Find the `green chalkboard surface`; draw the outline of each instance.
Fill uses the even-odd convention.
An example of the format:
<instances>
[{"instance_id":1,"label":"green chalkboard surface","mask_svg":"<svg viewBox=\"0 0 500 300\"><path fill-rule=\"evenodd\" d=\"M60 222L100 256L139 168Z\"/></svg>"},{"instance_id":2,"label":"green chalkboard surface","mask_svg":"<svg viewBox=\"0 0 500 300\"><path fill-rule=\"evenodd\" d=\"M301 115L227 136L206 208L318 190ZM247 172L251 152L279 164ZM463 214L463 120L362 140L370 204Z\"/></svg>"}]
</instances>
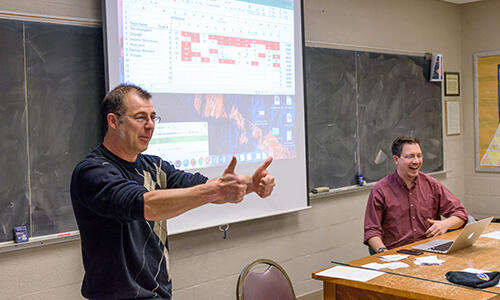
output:
<instances>
[{"instance_id":1,"label":"green chalkboard surface","mask_svg":"<svg viewBox=\"0 0 500 300\"><path fill-rule=\"evenodd\" d=\"M98 114L100 101L105 94L102 37L102 28L10 20L0 20L0 64L2 68L0 75L0 153L0 165L4 168L0 174L0 242L13 240L13 226L27 225L30 236L39 236L77 230L69 195L69 182L74 165L102 140L102 124Z\"/></svg>"},{"instance_id":2,"label":"green chalkboard surface","mask_svg":"<svg viewBox=\"0 0 500 300\"><path fill-rule=\"evenodd\" d=\"M307 128L308 164L309 188L324 186L338 188L357 184L357 173L363 174L368 182L374 182L394 171L395 167L390 149L392 142L397 136L406 135L416 136L421 140L424 156L423 172L443 171L443 140L441 84L429 81L430 62L423 57L311 47L305 47Z\"/></svg>"}]
</instances>

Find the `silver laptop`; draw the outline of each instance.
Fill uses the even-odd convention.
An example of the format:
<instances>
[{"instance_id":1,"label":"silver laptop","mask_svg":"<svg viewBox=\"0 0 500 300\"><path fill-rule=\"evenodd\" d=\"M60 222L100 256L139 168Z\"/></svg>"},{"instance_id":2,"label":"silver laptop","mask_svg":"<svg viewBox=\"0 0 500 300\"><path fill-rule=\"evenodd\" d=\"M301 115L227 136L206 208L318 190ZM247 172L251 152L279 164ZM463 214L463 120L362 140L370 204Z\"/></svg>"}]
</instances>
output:
<instances>
[{"instance_id":1,"label":"silver laptop","mask_svg":"<svg viewBox=\"0 0 500 300\"><path fill-rule=\"evenodd\" d=\"M466 247L473 245L480 236L484 230L489 224L492 221L493 217L489 217L482 220L466 224L465 226L455 240L436 239L428 242L417 245L412 247L412 249L425 251L446 254L453 251L459 250Z\"/></svg>"}]
</instances>

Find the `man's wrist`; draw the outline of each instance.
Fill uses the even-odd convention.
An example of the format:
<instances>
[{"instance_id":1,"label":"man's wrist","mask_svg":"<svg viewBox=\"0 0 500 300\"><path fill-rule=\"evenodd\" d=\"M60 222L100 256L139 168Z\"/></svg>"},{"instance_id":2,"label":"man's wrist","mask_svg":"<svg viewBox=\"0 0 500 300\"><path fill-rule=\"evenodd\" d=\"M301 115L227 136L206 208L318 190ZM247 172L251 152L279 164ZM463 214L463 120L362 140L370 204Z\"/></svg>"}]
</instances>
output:
<instances>
[{"instance_id":1,"label":"man's wrist","mask_svg":"<svg viewBox=\"0 0 500 300\"><path fill-rule=\"evenodd\" d=\"M248 194L254 192L253 179L251 176L245 176L246 180L247 188L245 192L245 194Z\"/></svg>"},{"instance_id":2,"label":"man's wrist","mask_svg":"<svg viewBox=\"0 0 500 300\"><path fill-rule=\"evenodd\" d=\"M387 250L389 250L385 247L380 247L377 251L377 253L381 253Z\"/></svg>"}]
</instances>

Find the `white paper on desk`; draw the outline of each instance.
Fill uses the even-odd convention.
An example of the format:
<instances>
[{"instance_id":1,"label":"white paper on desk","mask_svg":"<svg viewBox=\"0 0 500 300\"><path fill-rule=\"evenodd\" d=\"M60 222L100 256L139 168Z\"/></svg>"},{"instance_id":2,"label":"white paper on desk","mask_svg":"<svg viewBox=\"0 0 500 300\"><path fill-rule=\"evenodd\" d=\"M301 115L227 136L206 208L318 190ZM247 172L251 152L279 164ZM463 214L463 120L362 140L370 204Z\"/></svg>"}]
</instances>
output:
<instances>
[{"instance_id":1,"label":"white paper on desk","mask_svg":"<svg viewBox=\"0 0 500 300\"><path fill-rule=\"evenodd\" d=\"M492 232L480 235L483 237L491 238L496 239L500 239L500 231L496 231Z\"/></svg>"},{"instance_id":2,"label":"white paper on desk","mask_svg":"<svg viewBox=\"0 0 500 300\"><path fill-rule=\"evenodd\" d=\"M379 270L383 268L384 268L384 264L376 263L367 263L369 264L361 265L366 268Z\"/></svg>"},{"instance_id":3,"label":"white paper on desk","mask_svg":"<svg viewBox=\"0 0 500 300\"><path fill-rule=\"evenodd\" d=\"M439 265L443 263L445 261L443 260L437 259L437 256L435 255L430 255L432 256L416 257L414 263L417 265Z\"/></svg>"},{"instance_id":4,"label":"white paper on desk","mask_svg":"<svg viewBox=\"0 0 500 300\"><path fill-rule=\"evenodd\" d=\"M490 271L484 270L472 268L467 268L462 270L464 272L474 273L476 274L483 273L492 272Z\"/></svg>"},{"instance_id":5,"label":"white paper on desk","mask_svg":"<svg viewBox=\"0 0 500 300\"><path fill-rule=\"evenodd\" d=\"M390 262L388 263L382 263L384 264L378 263L371 263L363 265L363 267L373 269L379 270L385 268L391 269L393 270L395 269L409 267L409 265L405 263L401 262Z\"/></svg>"},{"instance_id":6,"label":"white paper on desk","mask_svg":"<svg viewBox=\"0 0 500 300\"><path fill-rule=\"evenodd\" d=\"M397 261L408 258L409 255L400 254L396 254L392 255L383 255L378 258L384 261L392 262L393 261Z\"/></svg>"},{"instance_id":7,"label":"white paper on desk","mask_svg":"<svg viewBox=\"0 0 500 300\"><path fill-rule=\"evenodd\" d=\"M463 269L462 271L476 274L492 272L492 271L478 269L470 268L465 268L467 269ZM500 282L499 284L495 285L495 287L500 287Z\"/></svg>"},{"instance_id":8,"label":"white paper on desk","mask_svg":"<svg viewBox=\"0 0 500 300\"><path fill-rule=\"evenodd\" d=\"M383 272L370 270L366 270L358 268L349 267L343 266L336 266L315 274L315 275L337 278L352 280L364 282L377 277L386 273Z\"/></svg>"},{"instance_id":9,"label":"white paper on desk","mask_svg":"<svg viewBox=\"0 0 500 300\"><path fill-rule=\"evenodd\" d=\"M392 262L390 263L386 263L384 264L385 266L386 267L393 270L396 269L409 267L409 265L405 263L401 262Z\"/></svg>"}]
</instances>

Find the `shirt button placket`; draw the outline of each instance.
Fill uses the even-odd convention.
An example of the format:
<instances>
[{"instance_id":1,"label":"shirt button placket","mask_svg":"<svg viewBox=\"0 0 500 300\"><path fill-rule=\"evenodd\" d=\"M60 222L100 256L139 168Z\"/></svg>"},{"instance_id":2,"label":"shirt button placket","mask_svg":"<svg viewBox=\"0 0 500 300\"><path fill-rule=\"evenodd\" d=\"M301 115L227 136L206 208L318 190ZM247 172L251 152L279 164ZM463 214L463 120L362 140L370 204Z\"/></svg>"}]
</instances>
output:
<instances>
[{"instance_id":1,"label":"shirt button placket","mask_svg":"<svg viewBox=\"0 0 500 300\"><path fill-rule=\"evenodd\" d=\"M413 235L415 240L416 236L416 232L415 215L415 210L412 199L412 192L409 192L408 195L408 197L410 205L410 214L411 218L410 220L411 226L413 229Z\"/></svg>"}]
</instances>

